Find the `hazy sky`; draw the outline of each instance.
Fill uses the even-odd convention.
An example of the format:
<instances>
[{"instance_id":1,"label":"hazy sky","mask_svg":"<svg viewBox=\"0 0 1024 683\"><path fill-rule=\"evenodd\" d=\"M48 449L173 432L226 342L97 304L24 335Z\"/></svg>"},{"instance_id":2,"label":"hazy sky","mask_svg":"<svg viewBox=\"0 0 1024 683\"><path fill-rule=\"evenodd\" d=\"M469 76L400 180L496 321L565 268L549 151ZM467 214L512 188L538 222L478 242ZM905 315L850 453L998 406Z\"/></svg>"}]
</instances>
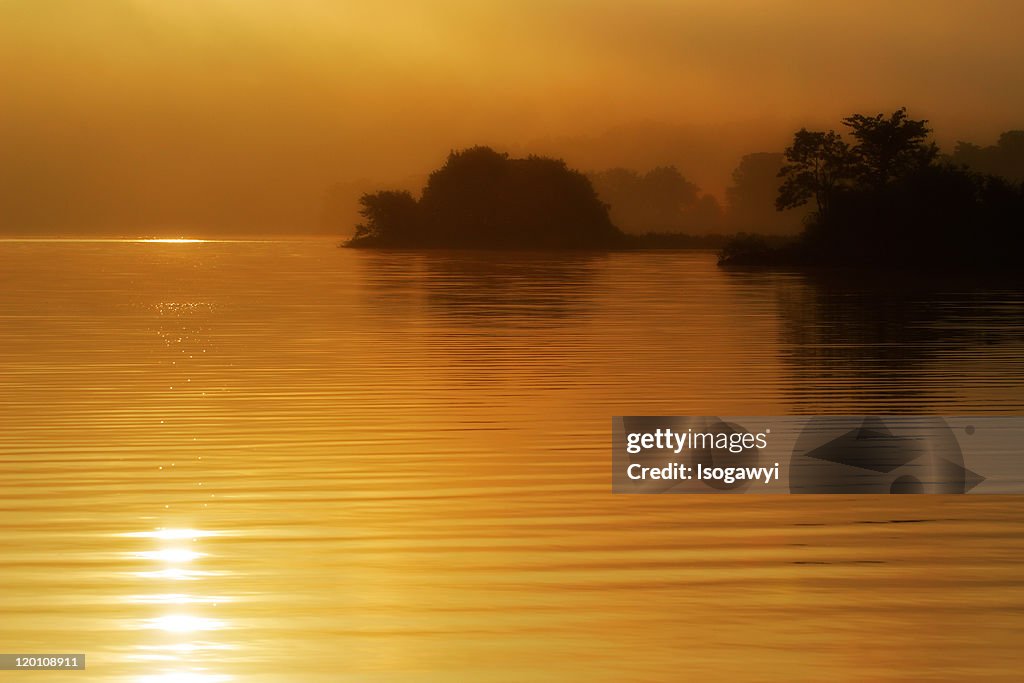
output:
<instances>
[{"instance_id":1,"label":"hazy sky","mask_svg":"<svg viewBox=\"0 0 1024 683\"><path fill-rule=\"evenodd\" d=\"M408 181L440 163L449 149L479 143L514 150L564 154L572 166L672 163L708 190L719 194L739 153L782 148L793 126L832 124L851 111L876 112L906 104L913 115L932 119L942 144L961 138L990 144L1001 130L1024 127L1024 4L1017 0L836 2L781 0L534 0L335 1L321 0L0 0L0 230L9 233L90 229L120 233L201 232L215 229L307 232L316 228L324 189L334 181Z\"/></svg>"}]
</instances>

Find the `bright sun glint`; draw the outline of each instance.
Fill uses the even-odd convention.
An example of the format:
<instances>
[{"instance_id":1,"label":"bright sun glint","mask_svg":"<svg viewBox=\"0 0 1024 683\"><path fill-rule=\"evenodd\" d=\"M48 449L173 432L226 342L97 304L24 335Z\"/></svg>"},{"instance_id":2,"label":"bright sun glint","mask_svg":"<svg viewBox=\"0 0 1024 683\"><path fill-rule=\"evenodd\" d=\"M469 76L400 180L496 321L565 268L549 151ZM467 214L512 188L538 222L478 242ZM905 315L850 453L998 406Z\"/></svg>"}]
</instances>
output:
<instances>
[{"instance_id":1,"label":"bright sun glint","mask_svg":"<svg viewBox=\"0 0 1024 683\"><path fill-rule=\"evenodd\" d=\"M224 626L222 622L213 619L179 614L171 614L147 621L147 627L174 633L189 633L199 631L219 630Z\"/></svg>"},{"instance_id":2,"label":"bright sun glint","mask_svg":"<svg viewBox=\"0 0 1024 683\"><path fill-rule=\"evenodd\" d=\"M144 551L135 553L135 556L140 558L165 562L175 564L189 562L203 555L203 554L185 549L177 548L168 548L154 551Z\"/></svg>"}]
</instances>

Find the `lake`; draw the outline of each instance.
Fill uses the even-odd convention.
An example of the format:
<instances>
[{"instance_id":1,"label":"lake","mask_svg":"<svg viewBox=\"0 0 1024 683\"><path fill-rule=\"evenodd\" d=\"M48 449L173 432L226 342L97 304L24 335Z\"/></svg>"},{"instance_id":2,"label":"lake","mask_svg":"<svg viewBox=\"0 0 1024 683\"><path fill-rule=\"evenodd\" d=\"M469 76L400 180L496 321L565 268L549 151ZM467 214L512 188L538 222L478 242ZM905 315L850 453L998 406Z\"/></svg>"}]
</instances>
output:
<instances>
[{"instance_id":1,"label":"lake","mask_svg":"<svg viewBox=\"0 0 1024 683\"><path fill-rule=\"evenodd\" d=\"M956 680L1019 680L1024 613L1024 498L1007 496L613 496L610 492L610 419L612 415L1017 414L1024 412L1024 291L951 281L940 287L911 278L825 278L786 272L725 272L710 253L527 254L372 252L337 249L332 241L7 241L0 242L0 641L4 652L87 653L87 671L22 674L25 680L153 683L397 681Z\"/></svg>"}]
</instances>

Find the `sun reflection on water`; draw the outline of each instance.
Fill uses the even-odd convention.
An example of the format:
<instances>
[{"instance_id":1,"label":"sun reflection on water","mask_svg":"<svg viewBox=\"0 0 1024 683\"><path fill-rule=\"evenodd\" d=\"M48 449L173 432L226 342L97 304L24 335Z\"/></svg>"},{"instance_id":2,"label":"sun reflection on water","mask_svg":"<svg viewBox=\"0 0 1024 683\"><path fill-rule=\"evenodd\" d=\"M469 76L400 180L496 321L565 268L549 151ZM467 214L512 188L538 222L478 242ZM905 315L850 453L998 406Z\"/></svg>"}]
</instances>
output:
<instances>
[{"instance_id":1,"label":"sun reflection on water","mask_svg":"<svg viewBox=\"0 0 1024 683\"><path fill-rule=\"evenodd\" d=\"M169 614L145 621L146 627L174 633L190 633L200 631L220 630L224 628L224 623L215 619L184 614Z\"/></svg>"},{"instance_id":2,"label":"sun reflection on water","mask_svg":"<svg viewBox=\"0 0 1024 683\"><path fill-rule=\"evenodd\" d=\"M207 241L202 239L182 238L150 238L146 239L139 239L138 242L147 243L181 244L184 243L201 243Z\"/></svg>"},{"instance_id":3,"label":"sun reflection on water","mask_svg":"<svg viewBox=\"0 0 1024 683\"><path fill-rule=\"evenodd\" d=\"M129 596L125 599L132 604L154 606L158 614L135 622L133 628L164 633L161 639L137 646L129 659L137 662L164 663L179 662L184 658L196 666L189 670L174 670L144 675L137 679L137 683L217 683L233 680L232 676L211 672L200 665L214 652L231 649L231 645L202 639L211 633L231 628L225 620L186 611L190 605L202 605L204 610L216 609L220 603L231 601L229 597L221 595L203 595L199 589L188 593L166 590L166 584L163 590ZM153 542L159 547L129 553L134 558L155 563L158 568L134 573L139 578L156 582L195 580L225 573L199 570L179 566L207 557L207 553L193 549L200 540L216 536L221 533L193 528L181 527L126 533L120 536Z\"/></svg>"},{"instance_id":4,"label":"sun reflection on water","mask_svg":"<svg viewBox=\"0 0 1024 683\"><path fill-rule=\"evenodd\" d=\"M143 559L153 560L165 562L171 564L180 564L190 562L195 559L204 556L204 554L182 548L165 548L160 550L135 552L133 556Z\"/></svg>"}]
</instances>

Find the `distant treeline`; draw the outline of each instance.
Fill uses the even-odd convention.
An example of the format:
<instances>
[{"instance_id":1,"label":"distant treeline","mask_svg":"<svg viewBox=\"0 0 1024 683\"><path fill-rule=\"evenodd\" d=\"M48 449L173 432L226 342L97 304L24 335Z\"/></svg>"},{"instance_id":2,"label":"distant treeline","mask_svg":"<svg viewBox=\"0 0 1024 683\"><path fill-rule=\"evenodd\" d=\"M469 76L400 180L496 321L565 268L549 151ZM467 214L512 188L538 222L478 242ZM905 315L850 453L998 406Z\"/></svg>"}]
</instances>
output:
<instances>
[{"instance_id":1,"label":"distant treeline","mask_svg":"<svg viewBox=\"0 0 1024 683\"><path fill-rule=\"evenodd\" d=\"M1015 130L1002 133L995 145L983 147L963 141L957 142L954 153L948 157L948 161L955 165L962 166L977 172L1001 177L1016 183L1024 183L1024 130Z\"/></svg>"},{"instance_id":2,"label":"distant treeline","mask_svg":"<svg viewBox=\"0 0 1024 683\"><path fill-rule=\"evenodd\" d=\"M745 231L768 235L793 235L799 231L805 212L777 212L773 202L781 182L777 175L785 162L782 152L746 154L733 172L725 206L683 176L675 166L659 166L642 173L631 169L617 168L585 173L599 201L605 204L611 223L627 236L617 241L618 245L641 244L650 248L718 248L727 242L730 235ZM363 193L359 201L359 212L363 219L351 244L355 246L405 245L412 246L440 245L453 239L496 246L518 241L507 235L491 241L479 231L493 231L501 216L521 215L530 208L517 199L518 210L497 212L498 202L508 202L531 174L538 183L551 176L554 164L573 174L561 161L534 156L514 160L485 147L453 152L444 166L429 177L421 200L405 189ZM325 210L334 222L341 223L349 188L340 186L326 198ZM472 216L480 215L476 225L463 225L461 229L445 230L430 226L451 210L448 220L473 222ZM550 211L554 205L541 206L535 197L524 201L538 210ZM579 187L564 198L569 202L579 202Z\"/></svg>"},{"instance_id":3,"label":"distant treeline","mask_svg":"<svg viewBox=\"0 0 1024 683\"><path fill-rule=\"evenodd\" d=\"M943 157L930 138L932 131L925 120L910 119L903 108L888 116L855 114L842 120L850 139L835 131L798 131L786 151L775 208L782 211L812 206L803 231L789 246L777 247L751 235L734 240L723 250L721 262L728 265L791 265L952 269L1019 269L1024 225L1024 187L1021 183L1022 132L1005 133L995 147L984 148L960 143L952 156Z\"/></svg>"},{"instance_id":4,"label":"distant treeline","mask_svg":"<svg viewBox=\"0 0 1024 683\"><path fill-rule=\"evenodd\" d=\"M889 116L856 114L843 120L849 139L834 131L798 131L784 153L757 153L744 156L734 171L725 209L672 166L657 167L644 173L620 168L585 174L568 168L564 161L536 156L516 159L483 146L452 152L442 167L431 173L419 197L401 189L366 193L360 199L361 222L349 247L535 249L721 248L724 265L972 266L1015 266L1021 239L1016 228L1024 218L1024 131L1004 132L997 144L986 148L960 141L951 155L940 155L926 121L910 119L903 108Z\"/></svg>"},{"instance_id":5,"label":"distant treeline","mask_svg":"<svg viewBox=\"0 0 1024 683\"><path fill-rule=\"evenodd\" d=\"M708 223L679 223L676 213L690 206L711 206L698 199L698 190L673 168L657 168L644 176L620 170L601 174L601 179L635 194L625 194L643 214L645 225L661 229L627 234L614 225L607 203L603 202L589 179L558 160L534 156L518 159L483 146L452 152L442 167L431 174L418 200L409 191L391 190L364 194L360 201L363 221L347 246L385 248L569 249L723 249L732 236L707 232ZM694 234L678 231L683 225L694 229Z\"/></svg>"},{"instance_id":6,"label":"distant treeline","mask_svg":"<svg viewBox=\"0 0 1024 683\"><path fill-rule=\"evenodd\" d=\"M660 166L643 173L621 167L587 174L602 201L608 204L611 218L616 225L625 232L639 235L649 233L676 233L693 234L749 232L774 235L793 234L799 231L805 213L797 212L782 213L775 210L774 201L780 185L779 173L784 163L783 153L763 152L745 155L732 174L732 182L726 191L726 202L723 207L712 195L703 193L699 187L684 177L675 166Z\"/></svg>"}]
</instances>

